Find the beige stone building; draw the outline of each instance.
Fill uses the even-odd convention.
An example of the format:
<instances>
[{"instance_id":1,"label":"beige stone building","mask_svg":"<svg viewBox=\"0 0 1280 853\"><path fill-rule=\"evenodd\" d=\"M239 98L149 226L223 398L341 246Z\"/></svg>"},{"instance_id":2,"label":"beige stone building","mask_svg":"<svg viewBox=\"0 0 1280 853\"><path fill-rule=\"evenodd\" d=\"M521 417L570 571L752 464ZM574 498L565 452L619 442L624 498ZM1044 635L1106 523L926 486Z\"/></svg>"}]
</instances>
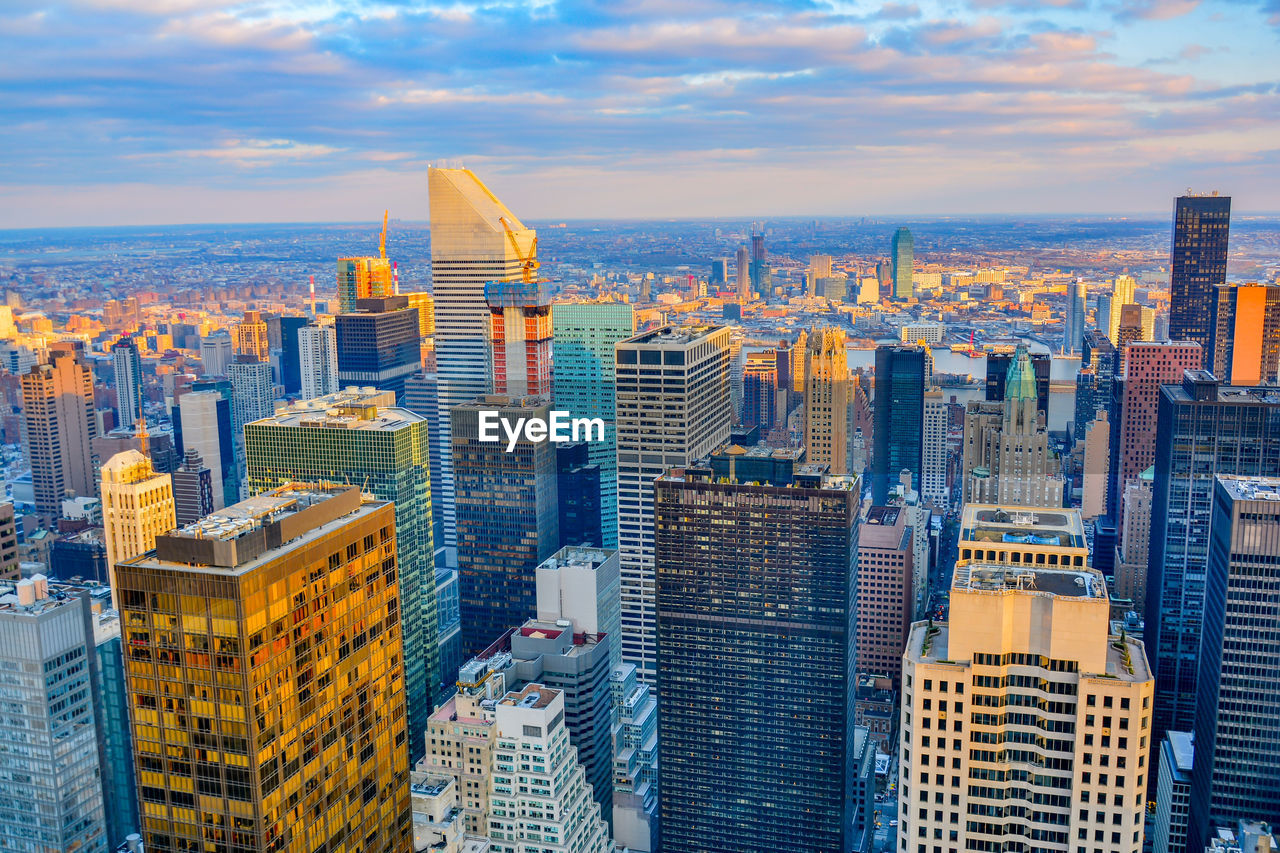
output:
<instances>
[{"instance_id":1,"label":"beige stone building","mask_svg":"<svg viewBox=\"0 0 1280 853\"><path fill-rule=\"evenodd\" d=\"M138 451L130 449L113 455L101 468L101 504L108 569L114 597L115 591L115 566L119 563L145 553L154 547L157 536L172 531L176 526L176 514L171 475L155 473L151 460Z\"/></svg>"}]
</instances>

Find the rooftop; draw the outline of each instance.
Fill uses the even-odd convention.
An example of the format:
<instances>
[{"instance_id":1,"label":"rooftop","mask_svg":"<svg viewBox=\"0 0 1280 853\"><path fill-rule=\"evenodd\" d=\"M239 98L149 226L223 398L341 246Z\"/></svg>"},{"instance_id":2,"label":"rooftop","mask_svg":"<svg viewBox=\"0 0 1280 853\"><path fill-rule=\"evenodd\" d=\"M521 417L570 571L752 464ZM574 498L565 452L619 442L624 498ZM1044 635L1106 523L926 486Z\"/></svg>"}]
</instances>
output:
<instances>
[{"instance_id":1,"label":"rooftop","mask_svg":"<svg viewBox=\"0 0 1280 853\"><path fill-rule=\"evenodd\" d=\"M548 707L554 700L560 691L534 683L530 683L520 690L510 692L500 701L501 705L514 707L542 709Z\"/></svg>"},{"instance_id":2,"label":"rooftop","mask_svg":"<svg viewBox=\"0 0 1280 853\"><path fill-rule=\"evenodd\" d=\"M1084 527L1079 511L1056 508L1001 507L983 504L968 504L963 508L960 538L962 542L1005 542L1087 548Z\"/></svg>"},{"instance_id":3,"label":"rooftop","mask_svg":"<svg viewBox=\"0 0 1280 853\"><path fill-rule=\"evenodd\" d=\"M1107 598L1106 583L1101 573L1093 569L1037 568L984 563L958 563L953 576L952 591L965 590L977 592L994 592L1017 591L1050 595L1062 598Z\"/></svg>"},{"instance_id":4,"label":"rooftop","mask_svg":"<svg viewBox=\"0 0 1280 853\"><path fill-rule=\"evenodd\" d=\"M699 342L714 333L727 327L711 324L702 325L668 326L642 333L622 341L617 345L623 347L631 345L640 346L681 346Z\"/></svg>"},{"instance_id":5,"label":"rooftop","mask_svg":"<svg viewBox=\"0 0 1280 853\"><path fill-rule=\"evenodd\" d=\"M1194 748L1194 737L1192 732L1171 731L1166 732L1167 746L1175 765L1172 769L1181 781L1188 782L1193 768Z\"/></svg>"},{"instance_id":6,"label":"rooftop","mask_svg":"<svg viewBox=\"0 0 1280 853\"><path fill-rule=\"evenodd\" d=\"M1280 478L1273 477L1218 475L1217 479L1232 499L1238 501L1242 500L1280 502Z\"/></svg>"},{"instance_id":7,"label":"rooftop","mask_svg":"<svg viewBox=\"0 0 1280 853\"><path fill-rule=\"evenodd\" d=\"M565 546L538 565L538 569L557 569L571 567L597 568L611 557L616 552L600 548L595 548L584 546Z\"/></svg>"},{"instance_id":8,"label":"rooftop","mask_svg":"<svg viewBox=\"0 0 1280 853\"><path fill-rule=\"evenodd\" d=\"M425 422L425 418L406 409L394 406L394 393L368 388L353 388L309 400L300 401L278 411L274 415L252 422L256 425L272 426L396 431L409 424Z\"/></svg>"}]
</instances>

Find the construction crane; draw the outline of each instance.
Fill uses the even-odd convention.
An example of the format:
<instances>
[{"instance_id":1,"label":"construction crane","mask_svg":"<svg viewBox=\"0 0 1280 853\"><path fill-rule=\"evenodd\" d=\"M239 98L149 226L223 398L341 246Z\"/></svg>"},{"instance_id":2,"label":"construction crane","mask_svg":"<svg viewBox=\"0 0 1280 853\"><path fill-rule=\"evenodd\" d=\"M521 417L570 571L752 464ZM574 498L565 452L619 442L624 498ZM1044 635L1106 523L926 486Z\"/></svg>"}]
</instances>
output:
<instances>
[{"instance_id":1,"label":"construction crane","mask_svg":"<svg viewBox=\"0 0 1280 853\"><path fill-rule=\"evenodd\" d=\"M507 236L517 256L522 263L522 283L532 283L535 279L535 272L540 268L540 262L536 259L537 239L535 235L531 244L530 250L527 256L522 253L514 232L504 216L498 218L504 228Z\"/></svg>"},{"instance_id":2,"label":"construction crane","mask_svg":"<svg viewBox=\"0 0 1280 853\"><path fill-rule=\"evenodd\" d=\"M384 210L384 218L383 225L380 237L380 246L379 244L380 256L382 259L386 259L386 241L388 222L389 210Z\"/></svg>"}]
</instances>

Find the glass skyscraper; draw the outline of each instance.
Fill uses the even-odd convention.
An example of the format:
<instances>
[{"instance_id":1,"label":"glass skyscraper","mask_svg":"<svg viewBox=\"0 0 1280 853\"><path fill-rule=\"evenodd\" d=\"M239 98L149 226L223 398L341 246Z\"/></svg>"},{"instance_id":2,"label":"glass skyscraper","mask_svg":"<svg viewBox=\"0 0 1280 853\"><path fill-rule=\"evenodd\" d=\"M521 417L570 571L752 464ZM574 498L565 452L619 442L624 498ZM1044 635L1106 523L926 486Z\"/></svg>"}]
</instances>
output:
<instances>
[{"instance_id":1,"label":"glass skyscraper","mask_svg":"<svg viewBox=\"0 0 1280 853\"><path fill-rule=\"evenodd\" d=\"M1163 385L1158 409L1145 628L1146 645L1156 679L1153 742L1159 744L1167 730L1190 730L1194 721L1200 648L1213 499L1213 475L1280 476L1280 390L1273 388L1239 388L1222 385L1208 371L1186 371L1181 385Z\"/></svg>"},{"instance_id":2,"label":"glass skyscraper","mask_svg":"<svg viewBox=\"0 0 1280 853\"><path fill-rule=\"evenodd\" d=\"M752 484L715 476L711 467L694 466L656 481L655 548L659 722L659 789L662 850L707 853L773 853L780 850L844 853L849 851L857 809L855 761L856 615L859 479L826 477L827 466L799 466L793 485Z\"/></svg>"},{"instance_id":3,"label":"glass skyscraper","mask_svg":"<svg viewBox=\"0 0 1280 853\"><path fill-rule=\"evenodd\" d=\"M634 334L634 316L631 304L617 302L557 303L552 305L553 343L553 397L556 407L567 410L575 417L599 417L606 423L604 441L588 443L588 457L591 464L600 467L600 507L602 546L611 549L617 547L617 475L615 406L616 392L614 352L616 344Z\"/></svg>"},{"instance_id":4,"label":"glass skyscraper","mask_svg":"<svg viewBox=\"0 0 1280 853\"><path fill-rule=\"evenodd\" d=\"M1206 354L1211 354L1216 319L1214 315L1214 287L1226 281L1231 198L1215 195L1183 196L1176 199L1174 215L1170 263L1170 294L1169 339L1176 341L1196 341Z\"/></svg>"},{"instance_id":5,"label":"glass skyscraper","mask_svg":"<svg viewBox=\"0 0 1280 853\"><path fill-rule=\"evenodd\" d=\"M403 408L391 407L392 392L367 393L346 391L298 404L245 427L249 491L254 495L293 482L325 482L353 484L380 499L394 503L399 560L400 617L405 658L405 679L411 751L414 761L421 756L428 715L443 695L441 683L452 683L454 672L441 673L437 640L436 593L432 539L427 426L426 419Z\"/></svg>"},{"instance_id":6,"label":"glass skyscraper","mask_svg":"<svg viewBox=\"0 0 1280 853\"><path fill-rule=\"evenodd\" d=\"M914 294L913 278L914 260L914 241L911 232L905 227L900 227L895 232L891 240L892 260L893 290L893 299L910 299Z\"/></svg>"},{"instance_id":7,"label":"glass skyscraper","mask_svg":"<svg viewBox=\"0 0 1280 853\"><path fill-rule=\"evenodd\" d=\"M896 485L903 470L911 471L913 487L920 489L923 464L924 394L928 355L924 348L916 345L888 345L876 349L872 475L872 493L874 504L885 505L890 485Z\"/></svg>"}]
</instances>

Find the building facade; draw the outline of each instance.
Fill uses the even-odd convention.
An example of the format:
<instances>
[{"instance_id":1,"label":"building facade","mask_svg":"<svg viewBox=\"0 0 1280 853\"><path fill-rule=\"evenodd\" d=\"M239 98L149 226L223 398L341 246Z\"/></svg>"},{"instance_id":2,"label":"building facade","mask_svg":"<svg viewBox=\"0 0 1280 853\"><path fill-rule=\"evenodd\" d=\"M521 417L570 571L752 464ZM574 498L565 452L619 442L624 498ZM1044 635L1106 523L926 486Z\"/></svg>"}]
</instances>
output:
<instances>
[{"instance_id":1,"label":"building facade","mask_svg":"<svg viewBox=\"0 0 1280 853\"><path fill-rule=\"evenodd\" d=\"M150 460L139 452L131 450L115 455L102 466L101 511L108 568L113 578L115 564L150 550L154 545L156 536L167 533L177 525L171 474L156 474Z\"/></svg>"},{"instance_id":2,"label":"building facade","mask_svg":"<svg viewBox=\"0 0 1280 853\"><path fill-rule=\"evenodd\" d=\"M552 393L552 322L549 293L540 281L498 281L486 283L484 291L488 312L488 339L490 372L494 393L518 397L531 395L548 396Z\"/></svg>"},{"instance_id":3,"label":"building facade","mask_svg":"<svg viewBox=\"0 0 1280 853\"><path fill-rule=\"evenodd\" d=\"M70 494L86 497L96 495L91 441L97 434L94 404L92 372L70 344L57 343L50 346L49 363L36 365L21 377L27 448L32 470L32 480L36 512L44 517L60 517L62 500Z\"/></svg>"},{"instance_id":4,"label":"building facade","mask_svg":"<svg viewBox=\"0 0 1280 853\"><path fill-rule=\"evenodd\" d=\"M300 357L300 394L302 399L309 399L335 393L339 390L336 327L330 322L315 322L298 329L298 342Z\"/></svg>"},{"instance_id":5,"label":"building facade","mask_svg":"<svg viewBox=\"0 0 1280 853\"><path fill-rule=\"evenodd\" d=\"M897 691L901 674L901 659L914 611L913 577L914 573L913 532L905 506L874 506L869 508L861 526L857 556L858 576L857 666L859 672L886 676Z\"/></svg>"},{"instance_id":6,"label":"building facade","mask_svg":"<svg viewBox=\"0 0 1280 853\"><path fill-rule=\"evenodd\" d=\"M891 241L893 299L908 299L914 296L913 278L914 262L914 238L907 227L899 227L894 234Z\"/></svg>"},{"instance_id":7,"label":"building facade","mask_svg":"<svg viewBox=\"0 0 1280 853\"><path fill-rule=\"evenodd\" d=\"M357 300L355 311L338 315L334 318L339 385L346 386L353 385L391 391L399 398L403 397L406 378L421 368L421 349L417 309L410 307L406 297L390 296Z\"/></svg>"},{"instance_id":8,"label":"building facade","mask_svg":"<svg viewBox=\"0 0 1280 853\"><path fill-rule=\"evenodd\" d=\"M849 456L849 426L850 382L845 337L839 329L825 328L809 334L803 355L805 359L804 404L805 428L803 445L810 463L827 465L833 474L842 475L850 473Z\"/></svg>"},{"instance_id":9,"label":"building facade","mask_svg":"<svg viewBox=\"0 0 1280 853\"><path fill-rule=\"evenodd\" d=\"M1226 280L1231 197L1215 195L1183 195L1175 201L1170 260L1170 293L1169 338L1176 341L1192 341L1198 343L1206 353L1211 353L1215 320L1213 313L1214 288Z\"/></svg>"},{"instance_id":10,"label":"building facade","mask_svg":"<svg viewBox=\"0 0 1280 853\"><path fill-rule=\"evenodd\" d=\"M886 504L889 488L898 482L902 470L910 471L914 486L919 487L923 465L923 420L928 354L925 348L912 345L877 346L876 352L872 476L872 501L877 504Z\"/></svg>"},{"instance_id":11,"label":"building facade","mask_svg":"<svg viewBox=\"0 0 1280 853\"><path fill-rule=\"evenodd\" d=\"M1235 385L1277 384L1280 380L1280 284L1249 284L1218 285L1214 290L1215 322L1211 369L1222 381Z\"/></svg>"}]
</instances>

